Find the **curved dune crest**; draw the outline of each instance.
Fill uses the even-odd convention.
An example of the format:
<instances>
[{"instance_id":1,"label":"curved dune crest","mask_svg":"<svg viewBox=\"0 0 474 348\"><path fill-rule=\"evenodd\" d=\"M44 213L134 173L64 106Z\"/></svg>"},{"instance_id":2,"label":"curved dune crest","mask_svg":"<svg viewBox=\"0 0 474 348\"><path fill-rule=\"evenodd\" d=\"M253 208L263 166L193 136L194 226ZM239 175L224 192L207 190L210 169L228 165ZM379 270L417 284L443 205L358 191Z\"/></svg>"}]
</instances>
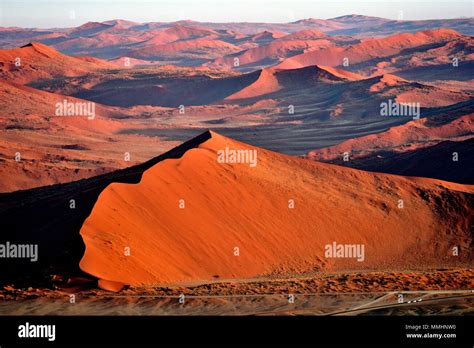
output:
<instances>
[{"instance_id":1,"label":"curved dune crest","mask_svg":"<svg viewBox=\"0 0 474 348\"><path fill-rule=\"evenodd\" d=\"M326 66L321 66L320 64L319 68L325 70L330 73L336 76L337 77L351 81L356 81L364 79L362 75L345 70L337 68Z\"/></svg>"},{"instance_id":2,"label":"curved dune crest","mask_svg":"<svg viewBox=\"0 0 474 348\"><path fill-rule=\"evenodd\" d=\"M363 77L357 74L340 69L324 66L319 66L316 65L297 69L280 70L271 68L266 68L251 74L258 74L258 78L253 82L239 91L225 98L225 100L233 100L251 98L261 96L279 91L284 88L300 88L318 82L334 82L346 80L351 81L361 80Z\"/></svg>"},{"instance_id":3,"label":"curved dune crest","mask_svg":"<svg viewBox=\"0 0 474 348\"><path fill-rule=\"evenodd\" d=\"M462 252L456 263L470 262L469 245L472 239L468 232L473 214L469 201L474 191L471 186L451 184L436 180L376 174L292 157L250 146L211 132L211 137L186 153L179 159L169 159L158 163L146 171L138 184L111 184L101 194L80 232L87 248L80 265L82 270L100 279L100 283L113 290L122 283L135 286L221 279L251 278L272 275L293 275L322 270L414 268L424 266L440 267L453 261L450 252L453 245L459 246ZM325 257L325 246L333 243L364 245L364 259ZM218 152L228 150L257 151L256 166L245 163L218 163ZM400 198L404 200L404 209L396 208ZM441 203L435 197L442 197Z\"/></svg>"},{"instance_id":4,"label":"curved dune crest","mask_svg":"<svg viewBox=\"0 0 474 348\"><path fill-rule=\"evenodd\" d=\"M263 67L273 61L276 63L281 60L293 56L299 52L302 53L308 50L320 49L334 46L334 43L326 39L304 39L284 40L284 37L266 44L261 45L242 51L242 52L226 56L220 57L205 65L214 68L229 69L233 67L235 58L238 58L240 66L253 66L261 64Z\"/></svg>"},{"instance_id":5,"label":"curved dune crest","mask_svg":"<svg viewBox=\"0 0 474 348\"><path fill-rule=\"evenodd\" d=\"M40 79L53 78L59 76L79 76L91 72L106 69L115 68L112 64L106 61L92 57L74 57L65 55L50 47L44 44L36 42L33 42L20 48L8 49L0 50L0 78L11 82L22 83L28 83ZM15 62L19 62L19 66L16 66Z\"/></svg>"},{"instance_id":6,"label":"curved dune crest","mask_svg":"<svg viewBox=\"0 0 474 348\"><path fill-rule=\"evenodd\" d=\"M231 100L249 98L260 96L271 93L275 92L281 89L282 87L279 83L274 71L274 70L268 68L260 70L257 80L236 93L233 94L224 99L227 100Z\"/></svg>"},{"instance_id":7,"label":"curved dune crest","mask_svg":"<svg viewBox=\"0 0 474 348\"><path fill-rule=\"evenodd\" d=\"M339 144L326 148L310 151L307 157L313 160L326 161L334 160L341 157L346 152L351 154L351 158L359 158L372 152L385 151L398 151L396 152L410 151L425 146L431 146L444 140L466 137L472 137L474 134L474 114L469 114L457 118L451 119L443 117L426 118L417 120L413 120L399 126L393 127L384 132L364 136L347 140ZM441 125L436 123L442 121Z\"/></svg>"},{"instance_id":8,"label":"curved dune crest","mask_svg":"<svg viewBox=\"0 0 474 348\"><path fill-rule=\"evenodd\" d=\"M451 40L460 39L464 36L453 30L447 29L436 29L434 30L427 30L415 33L403 33L381 38L366 39L357 44L346 47L332 47L300 54L289 58L274 67L282 69L291 69L303 67L316 64L320 65L337 66L341 65L344 58L348 58L351 64L363 62L375 58L389 57L398 54L404 50L438 42L445 42Z\"/></svg>"},{"instance_id":9,"label":"curved dune crest","mask_svg":"<svg viewBox=\"0 0 474 348\"><path fill-rule=\"evenodd\" d=\"M400 86L398 85L409 83L408 81L395 75L391 74L384 74L381 76L376 77L377 82L370 87L369 91L372 92L380 92L386 88L394 86Z\"/></svg>"}]
</instances>

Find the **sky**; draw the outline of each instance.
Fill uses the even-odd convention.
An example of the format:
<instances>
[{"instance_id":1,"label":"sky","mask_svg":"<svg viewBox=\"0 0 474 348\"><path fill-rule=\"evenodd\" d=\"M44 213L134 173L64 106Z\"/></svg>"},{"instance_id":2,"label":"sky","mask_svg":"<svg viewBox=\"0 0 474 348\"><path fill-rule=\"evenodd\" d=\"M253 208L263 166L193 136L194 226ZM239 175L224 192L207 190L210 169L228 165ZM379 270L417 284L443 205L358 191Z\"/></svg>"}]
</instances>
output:
<instances>
[{"instance_id":1,"label":"sky","mask_svg":"<svg viewBox=\"0 0 474 348\"><path fill-rule=\"evenodd\" d=\"M289 22L306 18L326 19L349 14L357 14L395 19L402 15L405 20L474 17L474 0L318 0L48 0L0 0L0 26L39 27L39 28L74 27L89 21L102 21L114 19L125 19L138 22L168 22L189 19L198 21L219 22Z\"/></svg>"}]
</instances>

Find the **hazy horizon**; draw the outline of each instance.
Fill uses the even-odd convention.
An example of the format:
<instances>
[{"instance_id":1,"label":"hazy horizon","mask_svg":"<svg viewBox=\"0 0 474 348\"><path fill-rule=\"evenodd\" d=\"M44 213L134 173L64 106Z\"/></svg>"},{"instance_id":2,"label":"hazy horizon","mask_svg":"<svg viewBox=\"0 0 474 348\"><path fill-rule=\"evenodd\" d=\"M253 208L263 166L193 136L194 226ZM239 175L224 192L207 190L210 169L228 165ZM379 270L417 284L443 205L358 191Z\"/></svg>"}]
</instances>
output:
<instances>
[{"instance_id":1,"label":"hazy horizon","mask_svg":"<svg viewBox=\"0 0 474 348\"><path fill-rule=\"evenodd\" d=\"M278 0L243 1L237 4L230 1L203 0L199 3L188 0L165 0L161 1L145 0L138 1L124 0L68 0L64 1L26 0L19 1L3 0L0 5L0 26L14 26L26 28L64 28L78 26L88 22L101 22L120 19L142 23L149 22L173 22L187 20L199 22L227 23L234 22L265 23L287 23L309 18L328 19L353 14L391 19L414 20L473 18L473 2L469 0L448 1L444 0L433 1L419 0L415 2L406 0L394 1L373 0L357 1L338 0L329 2L301 0L286 1Z\"/></svg>"}]
</instances>

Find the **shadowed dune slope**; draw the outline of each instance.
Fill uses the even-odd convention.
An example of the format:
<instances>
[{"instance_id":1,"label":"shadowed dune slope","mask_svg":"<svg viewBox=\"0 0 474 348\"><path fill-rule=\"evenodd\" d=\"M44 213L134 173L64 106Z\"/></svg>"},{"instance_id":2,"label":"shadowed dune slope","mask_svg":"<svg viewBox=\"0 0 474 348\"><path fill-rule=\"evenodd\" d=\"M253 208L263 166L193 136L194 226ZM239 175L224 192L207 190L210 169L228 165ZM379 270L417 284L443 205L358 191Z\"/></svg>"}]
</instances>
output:
<instances>
[{"instance_id":1,"label":"shadowed dune slope","mask_svg":"<svg viewBox=\"0 0 474 348\"><path fill-rule=\"evenodd\" d=\"M100 279L99 283L103 288L118 289L122 284L143 285L253 277L348 269L398 269L468 263L472 261L470 225L473 217L472 203L474 188L431 179L402 177L372 173L291 157L241 143L211 132L211 137L186 153L179 159L162 161L144 172L139 184L111 184L101 194L80 232L87 248L80 264L82 270ZM365 249L364 261L358 261L354 258L325 258L325 246L334 242L341 244L363 244ZM254 168L247 163L221 163L217 162L218 150L257 151L257 164ZM450 249L455 245L460 247L462 256L454 258ZM404 200L404 208L398 208L399 199Z\"/></svg>"},{"instance_id":2,"label":"shadowed dune slope","mask_svg":"<svg viewBox=\"0 0 474 348\"><path fill-rule=\"evenodd\" d=\"M65 101L69 103L88 103L88 100L73 97L49 92L12 82L7 81L0 79L0 106L3 113L0 117L0 119L5 118L7 115L11 117L21 115L35 115L51 117L56 116L57 102L64 105ZM96 103L94 107L95 114L94 117L112 117L115 115L120 115L120 111L116 109ZM66 123L71 123L71 118L64 117ZM60 110L68 111L64 108ZM80 122L76 120L76 123Z\"/></svg>"},{"instance_id":3,"label":"shadowed dune slope","mask_svg":"<svg viewBox=\"0 0 474 348\"><path fill-rule=\"evenodd\" d=\"M470 164L474 159L474 149L472 145L474 141L474 114L467 103L464 114L457 115L455 111L448 114L439 114L431 117L410 121L405 124L393 127L384 132L351 139L330 147L310 151L307 155L309 159L337 164L359 169L401 175L420 176L468 184L474 184L474 168ZM344 153L350 154L350 161L344 161ZM452 159L456 156L456 161Z\"/></svg>"},{"instance_id":4,"label":"shadowed dune slope","mask_svg":"<svg viewBox=\"0 0 474 348\"><path fill-rule=\"evenodd\" d=\"M31 285L30 280L47 283L52 274L65 273L74 275L80 272L79 263L84 253L84 245L79 234L80 229L84 221L90 213L100 193L112 182L133 183L139 183L142 173L163 159L179 158L190 149L210 138L210 134L206 132L173 149L142 164L98 176L69 183L53 185L32 189L0 194L0 243L10 242L20 244L38 244L39 261L33 263L28 260L17 258L0 258L0 267L2 275L0 284L7 284L11 283ZM70 199L75 199L76 206L74 210L70 208Z\"/></svg>"},{"instance_id":5,"label":"shadowed dune slope","mask_svg":"<svg viewBox=\"0 0 474 348\"><path fill-rule=\"evenodd\" d=\"M362 157L371 152L375 152L384 150L402 152L437 143L449 139L454 139L458 137L470 137L474 136L474 114L471 113L460 117L444 115L410 121L405 124L391 128L384 132L351 139L337 145L312 151L308 153L308 157L314 160L325 161L330 161L342 156L346 152L350 153L352 158Z\"/></svg>"},{"instance_id":6,"label":"shadowed dune slope","mask_svg":"<svg viewBox=\"0 0 474 348\"><path fill-rule=\"evenodd\" d=\"M346 162L339 158L327 161L330 163L338 164L363 170L388 173L399 175L419 176L423 177L440 179L458 183L474 185L474 167L469 164L474 163L474 136L468 139L459 141L442 141L429 146L421 147L416 147L407 151L382 150L370 152L361 157L357 157ZM459 160L452 161L455 154Z\"/></svg>"}]
</instances>

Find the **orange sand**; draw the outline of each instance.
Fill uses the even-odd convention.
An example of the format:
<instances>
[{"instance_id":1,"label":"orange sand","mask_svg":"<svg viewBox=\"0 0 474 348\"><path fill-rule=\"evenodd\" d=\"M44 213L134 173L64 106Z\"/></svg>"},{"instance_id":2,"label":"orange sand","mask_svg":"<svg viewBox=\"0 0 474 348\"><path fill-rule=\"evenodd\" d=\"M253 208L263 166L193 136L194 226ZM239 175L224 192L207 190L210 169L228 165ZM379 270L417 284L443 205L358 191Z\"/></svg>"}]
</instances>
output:
<instances>
[{"instance_id":1,"label":"orange sand","mask_svg":"<svg viewBox=\"0 0 474 348\"><path fill-rule=\"evenodd\" d=\"M468 262L473 256L466 253L472 240L468 230L473 214L466 193L474 193L472 186L454 184L432 179L410 178L367 172L290 157L247 145L213 133L212 137L195 148L187 151L181 159L161 161L145 172L139 184L112 184L103 191L80 231L87 249L79 266L86 272L106 282L107 288L118 288L121 284L142 285L203 281L215 279L250 278L279 274L299 274L321 270L410 268L416 266L439 266L452 263L451 248L455 245L460 246L462 256L453 261ZM324 245L334 243L365 244L365 260L325 258ZM257 150L259 163L254 168L245 163L225 164L217 163L217 151L227 148ZM404 209L397 208L399 198L404 200ZM294 201L294 209L289 209L289 199ZM185 209L179 208L180 200L184 200ZM436 200L442 194L443 204ZM234 255L238 247L240 256Z\"/></svg>"},{"instance_id":2,"label":"orange sand","mask_svg":"<svg viewBox=\"0 0 474 348\"><path fill-rule=\"evenodd\" d=\"M444 42L464 37L454 30L448 29L435 29L412 33L404 33L382 38L366 39L360 43L346 47L330 47L326 49L318 50L305 53L288 58L276 67L283 69L292 69L317 64L332 66L338 66L342 64L344 58L348 58L351 64L357 63L369 60L375 57L387 57L398 54L404 50L411 48L429 44L436 42Z\"/></svg>"},{"instance_id":3,"label":"orange sand","mask_svg":"<svg viewBox=\"0 0 474 348\"><path fill-rule=\"evenodd\" d=\"M0 62L4 62L0 69L0 79L21 83L28 83L40 79L47 79L56 77L75 76L83 75L95 71L105 69L116 68L113 64L107 62L93 57L73 57L65 55L46 45L36 42L30 44L20 48L0 50ZM15 66L18 58L19 66Z\"/></svg>"}]
</instances>

